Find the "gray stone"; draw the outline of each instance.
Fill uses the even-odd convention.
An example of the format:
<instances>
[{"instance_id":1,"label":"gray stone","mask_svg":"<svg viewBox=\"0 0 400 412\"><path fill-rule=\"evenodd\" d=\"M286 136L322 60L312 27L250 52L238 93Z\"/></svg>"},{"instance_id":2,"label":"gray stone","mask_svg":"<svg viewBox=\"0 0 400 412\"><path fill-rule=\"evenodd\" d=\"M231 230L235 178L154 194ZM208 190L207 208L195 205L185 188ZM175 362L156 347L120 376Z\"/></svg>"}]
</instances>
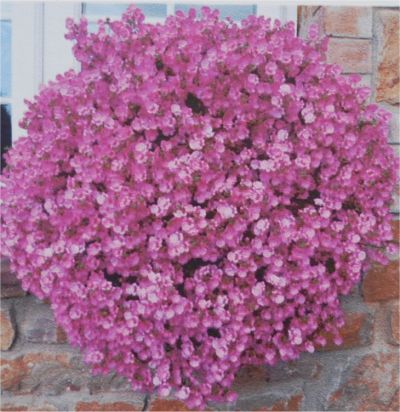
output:
<instances>
[{"instance_id":1,"label":"gray stone","mask_svg":"<svg viewBox=\"0 0 400 412\"><path fill-rule=\"evenodd\" d=\"M27 342L38 343L59 343L60 334L58 333L57 328L52 311L49 305L40 301L37 299L32 298L25 301L26 305L23 318L20 323L20 333L23 340Z\"/></svg>"}]
</instances>

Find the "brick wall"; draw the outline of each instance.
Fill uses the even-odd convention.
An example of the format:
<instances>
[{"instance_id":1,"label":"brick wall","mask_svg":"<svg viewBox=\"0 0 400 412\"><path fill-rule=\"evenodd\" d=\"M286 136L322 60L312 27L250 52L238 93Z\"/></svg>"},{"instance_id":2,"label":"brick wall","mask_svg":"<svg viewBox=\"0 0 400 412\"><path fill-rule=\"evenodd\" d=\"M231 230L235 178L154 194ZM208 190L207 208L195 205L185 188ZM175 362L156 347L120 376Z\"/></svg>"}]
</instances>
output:
<instances>
[{"instance_id":1,"label":"brick wall","mask_svg":"<svg viewBox=\"0 0 400 412\"><path fill-rule=\"evenodd\" d=\"M388 266L376 266L366 274L362 284L343 300L347 321L342 331L344 345L339 348L331 344L317 353L304 355L296 362L281 364L273 368L244 368L238 377L235 386L240 395L236 404L227 408L238 410L380 410L399 410L399 305L399 261L394 259ZM48 305L31 296L25 296L4 261L2 265L1 315L1 377L2 387L1 410L82 411L183 410L187 410L180 402L173 400L157 400L154 396L132 393L124 379L111 375L106 377L92 376L82 362L78 351L69 346L62 331L55 324ZM342 64L345 73L361 73L363 83L372 87L373 93L371 98L395 114L393 119L390 140L397 150L400 144L397 112L399 107L399 43L399 9L388 8L317 7L299 7L299 35L304 36L310 23L317 22L331 39L328 52L328 61ZM211 405L210 410L227 410L225 405ZM399 239L399 223L394 220L393 229ZM394 218L398 220L399 206L394 205Z\"/></svg>"}]
</instances>

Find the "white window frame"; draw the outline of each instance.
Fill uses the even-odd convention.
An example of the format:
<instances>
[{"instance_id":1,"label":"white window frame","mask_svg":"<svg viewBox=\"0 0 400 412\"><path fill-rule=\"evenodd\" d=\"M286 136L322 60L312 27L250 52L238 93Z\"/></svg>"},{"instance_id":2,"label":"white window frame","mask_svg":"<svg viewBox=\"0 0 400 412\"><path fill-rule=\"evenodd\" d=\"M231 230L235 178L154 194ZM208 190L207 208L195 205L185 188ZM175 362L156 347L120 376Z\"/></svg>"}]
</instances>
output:
<instances>
[{"instance_id":1,"label":"white window frame","mask_svg":"<svg viewBox=\"0 0 400 412\"><path fill-rule=\"evenodd\" d=\"M12 138L14 142L25 133L18 124L26 110L25 99L31 100L38 91L41 84L46 83L50 80L55 78L56 74L64 72L69 68L78 68L77 64L73 57L70 43L64 37L66 31L65 26L66 17L80 18L81 3L76 2L48 2L14 2L11 13L12 29L11 62L12 66L11 73L12 89L11 93L12 115Z\"/></svg>"},{"instance_id":2,"label":"white window frame","mask_svg":"<svg viewBox=\"0 0 400 412\"><path fill-rule=\"evenodd\" d=\"M13 17L11 13L5 12L2 9L1 13L0 20L6 22L10 22L11 26L11 37L13 37L13 32L12 34L13 26ZM11 86L11 94L8 96L0 96L0 101L1 105L13 105L13 95L12 84ZM12 49L12 44L11 46L11 51ZM12 110L12 106L11 106L11 110Z\"/></svg>"},{"instance_id":3,"label":"white window frame","mask_svg":"<svg viewBox=\"0 0 400 412\"><path fill-rule=\"evenodd\" d=\"M12 22L11 67L11 97L2 97L1 102L5 104L11 104L12 116L12 140L15 141L26 133L18 124L27 108L24 99L30 100L38 93L40 85L54 79L58 73L63 73L70 68L79 69L79 64L74 60L71 49L71 42L65 39L65 18L70 17L77 19L81 16L84 2L68 1L47 1L41 2L13 1L11 16L1 16L2 20L8 17ZM211 6L224 4L241 5L257 5L257 15L264 15L273 19L277 18L283 21L291 20L297 22L297 6L293 4L287 6L274 4L264 0L176 0L138 0L137 3L158 3L167 5L167 15L173 14L175 3L193 4L197 5L202 4ZM86 2L96 2L112 3L112 0L87 0ZM114 2L132 4L130 0L117 0ZM90 21L94 21L105 16L91 16ZM156 18L147 18L148 22L156 22L161 20Z\"/></svg>"}]
</instances>

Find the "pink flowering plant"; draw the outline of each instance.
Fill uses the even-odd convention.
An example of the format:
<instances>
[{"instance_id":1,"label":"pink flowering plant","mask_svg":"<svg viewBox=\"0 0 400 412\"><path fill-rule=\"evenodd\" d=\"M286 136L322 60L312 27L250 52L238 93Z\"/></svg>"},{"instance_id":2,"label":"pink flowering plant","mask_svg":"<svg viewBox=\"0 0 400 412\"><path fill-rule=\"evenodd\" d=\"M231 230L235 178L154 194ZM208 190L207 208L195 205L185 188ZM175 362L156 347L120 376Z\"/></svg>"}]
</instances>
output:
<instances>
[{"instance_id":1,"label":"pink flowering plant","mask_svg":"<svg viewBox=\"0 0 400 412\"><path fill-rule=\"evenodd\" d=\"M199 19L193 10L168 17L164 24L146 24L140 10L132 6L118 21L100 21L97 33L89 33L87 20L67 21L67 38L75 40L74 53L81 66L80 72L68 71L42 89L31 103L21 123L27 132L8 153L2 191L2 251L9 256L23 287L42 299L49 299L57 320L65 330L71 343L80 347L95 373L114 371L130 380L133 390L154 391L163 397L173 394L193 408L203 408L207 401L234 401L236 395L230 388L241 365L275 364L279 360L290 361L324 343L327 332L340 344L339 329L344 323L339 297L349 293L371 261L384 262L386 253L393 250L390 207L397 178L395 153L387 143L389 114L368 101L369 90L357 85L359 78L343 76L338 66L325 63L326 43L312 27L308 41L296 37L293 22L282 26L262 17L250 16L239 25L230 20L220 21L217 11L204 8Z\"/></svg>"}]
</instances>

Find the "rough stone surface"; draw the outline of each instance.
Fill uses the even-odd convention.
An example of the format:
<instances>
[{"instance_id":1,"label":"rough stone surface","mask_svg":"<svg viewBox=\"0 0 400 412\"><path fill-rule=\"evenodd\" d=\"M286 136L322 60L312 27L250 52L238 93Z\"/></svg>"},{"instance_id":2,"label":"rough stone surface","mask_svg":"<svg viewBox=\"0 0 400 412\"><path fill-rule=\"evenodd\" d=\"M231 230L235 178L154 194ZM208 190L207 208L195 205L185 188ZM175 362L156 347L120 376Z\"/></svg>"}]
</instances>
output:
<instances>
[{"instance_id":1,"label":"rough stone surface","mask_svg":"<svg viewBox=\"0 0 400 412\"><path fill-rule=\"evenodd\" d=\"M88 388L91 394L95 394L105 392L129 392L131 387L128 381L124 378L115 374L111 374L104 376L93 376L89 378Z\"/></svg>"},{"instance_id":2,"label":"rough stone surface","mask_svg":"<svg viewBox=\"0 0 400 412\"><path fill-rule=\"evenodd\" d=\"M345 325L340 330L340 334L344 342L339 346L334 343L332 335L328 334L324 335L327 339L327 345L318 349L325 351L347 349L371 344L373 339L373 318L371 314L363 313L346 313L345 318Z\"/></svg>"},{"instance_id":3,"label":"rough stone surface","mask_svg":"<svg viewBox=\"0 0 400 412\"><path fill-rule=\"evenodd\" d=\"M301 410L301 405L304 395L300 392L298 392L286 397L277 395L269 394L267 396L263 397L246 400L244 403L239 400L234 410L239 411L247 410L252 411L297 411ZM248 407L245 406L247 403Z\"/></svg>"},{"instance_id":4,"label":"rough stone surface","mask_svg":"<svg viewBox=\"0 0 400 412\"><path fill-rule=\"evenodd\" d=\"M233 389L238 392L239 396L244 394L249 395L253 394L263 388L265 388L269 379L267 374L266 367L262 366L245 366L240 369L235 380L233 385Z\"/></svg>"},{"instance_id":5,"label":"rough stone surface","mask_svg":"<svg viewBox=\"0 0 400 412\"><path fill-rule=\"evenodd\" d=\"M399 260L392 261L387 265L375 265L369 270L364 279L362 290L365 301L372 302L381 301L399 298Z\"/></svg>"},{"instance_id":6,"label":"rough stone surface","mask_svg":"<svg viewBox=\"0 0 400 412\"><path fill-rule=\"evenodd\" d=\"M41 343L58 343L65 342L65 335L62 330L56 325L53 313L49 305L42 302L35 298L32 297L26 300L26 306L24 318L20 324L20 330L21 336L26 342Z\"/></svg>"},{"instance_id":7,"label":"rough stone surface","mask_svg":"<svg viewBox=\"0 0 400 412\"><path fill-rule=\"evenodd\" d=\"M41 394L50 396L59 395L66 392L75 391L79 391L85 387L88 379L88 374L83 374L78 370L65 365L57 360L52 360L50 361L43 361L34 365L26 376L21 381L19 392Z\"/></svg>"},{"instance_id":8,"label":"rough stone surface","mask_svg":"<svg viewBox=\"0 0 400 412\"><path fill-rule=\"evenodd\" d=\"M389 343L395 344L396 345L400 345L400 321L399 310L399 306L398 304L393 306L393 307L389 309Z\"/></svg>"},{"instance_id":9,"label":"rough stone surface","mask_svg":"<svg viewBox=\"0 0 400 412\"><path fill-rule=\"evenodd\" d=\"M1 308L0 313L0 335L1 351L5 351L10 349L14 341L15 335L15 327L14 322L12 316L11 310L7 308Z\"/></svg>"},{"instance_id":10,"label":"rough stone surface","mask_svg":"<svg viewBox=\"0 0 400 412\"><path fill-rule=\"evenodd\" d=\"M65 332L62 328L63 327L57 326L56 335L56 342L59 343L67 343L67 336Z\"/></svg>"},{"instance_id":11,"label":"rough stone surface","mask_svg":"<svg viewBox=\"0 0 400 412\"><path fill-rule=\"evenodd\" d=\"M267 381L271 383L278 382L285 382L296 379L311 380L318 377L321 371L322 365L318 358L314 355L304 354L301 358L295 361L287 362L281 362L274 366L270 366L266 368L267 374Z\"/></svg>"},{"instance_id":12,"label":"rough stone surface","mask_svg":"<svg viewBox=\"0 0 400 412\"><path fill-rule=\"evenodd\" d=\"M69 354L60 354L41 352L29 353L13 358L1 360L1 384L3 390L21 393L30 393L34 391L42 392L47 394L60 393L54 389L61 385L59 380L68 379L69 358ZM59 372L59 379L54 379L54 381L48 376L56 366ZM48 372L42 369L47 367Z\"/></svg>"},{"instance_id":13,"label":"rough stone surface","mask_svg":"<svg viewBox=\"0 0 400 412\"><path fill-rule=\"evenodd\" d=\"M324 29L326 34L343 37L368 38L372 36L372 9L368 7L348 7L345 6L341 7L324 7Z\"/></svg>"},{"instance_id":14,"label":"rough stone surface","mask_svg":"<svg viewBox=\"0 0 400 412\"><path fill-rule=\"evenodd\" d=\"M100 411L104 412L119 411L139 411L142 409L136 405L131 403L121 402L104 403L94 402L78 402L76 406L75 411L79 412L88 411L86 412Z\"/></svg>"},{"instance_id":15,"label":"rough stone surface","mask_svg":"<svg viewBox=\"0 0 400 412\"><path fill-rule=\"evenodd\" d=\"M6 404L2 405L1 410L1 411L8 412L14 411L17 412L21 411L25 411L46 412L56 411L60 410L53 405L46 403L39 406L28 405L20 405Z\"/></svg>"},{"instance_id":16,"label":"rough stone surface","mask_svg":"<svg viewBox=\"0 0 400 412\"><path fill-rule=\"evenodd\" d=\"M327 410L369 410L376 411L399 410L398 400L399 380L399 356L396 352L391 354L385 353L377 353L363 356L355 365L351 365L345 372L340 387L330 396L327 406ZM393 405L396 409L390 409Z\"/></svg>"},{"instance_id":17,"label":"rough stone surface","mask_svg":"<svg viewBox=\"0 0 400 412\"><path fill-rule=\"evenodd\" d=\"M400 104L400 89L399 42L399 10L378 10L376 16L376 29L378 45L377 44L378 54L378 68L377 75L376 98L377 102L384 101L393 104Z\"/></svg>"},{"instance_id":18,"label":"rough stone surface","mask_svg":"<svg viewBox=\"0 0 400 412\"><path fill-rule=\"evenodd\" d=\"M26 292L21 288L19 280L16 278L15 274L11 272L10 267L9 260L4 257L0 257L0 268L1 290L1 295L0 293L1 298L8 298L25 296Z\"/></svg>"},{"instance_id":19,"label":"rough stone surface","mask_svg":"<svg viewBox=\"0 0 400 412\"><path fill-rule=\"evenodd\" d=\"M332 63L339 64L342 68L344 73L372 73L372 49L371 40L365 39L331 38L328 45L327 58L328 63Z\"/></svg>"}]
</instances>

